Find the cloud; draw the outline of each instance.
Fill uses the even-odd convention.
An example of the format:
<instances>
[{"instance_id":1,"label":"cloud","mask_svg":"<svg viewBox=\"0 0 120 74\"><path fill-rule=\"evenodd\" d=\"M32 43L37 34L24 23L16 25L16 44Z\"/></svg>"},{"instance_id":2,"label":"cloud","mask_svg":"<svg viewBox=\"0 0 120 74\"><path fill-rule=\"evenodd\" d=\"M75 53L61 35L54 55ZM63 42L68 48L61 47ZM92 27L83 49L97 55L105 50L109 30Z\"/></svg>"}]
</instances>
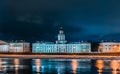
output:
<instances>
[{"instance_id":1,"label":"cloud","mask_svg":"<svg viewBox=\"0 0 120 74\"><path fill-rule=\"evenodd\" d=\"M93 0L92 1L86 0L73 0L75 1L69 0L70 1L64 0L52 0L54 1L46 0L7 0L3 1L6 3L5 6L7 8L2 7L7 11L4 13L6 16L4 16L5 20L5 23L2 23L0 26L0 32L3 33L6 38L20 39L34 39L46 40L56 39L54 38L58 33L59 28L62 24L64 27L64 29L66 34L68 38L72 40L87 39L105 39L105 37L109 39L109 36L112 40L112 35L117 33L118 34L120 33L120 28L119 30L120 24L120 18L120 6L119 1L114 0L116 1L111 0L107 1L103 0L97 0L99 1ZM0 21L4 18L2 17L3 13L1 13L0 12ZM119 37L119 36L120 35L115 35L117 39ZM1 3L0 5L1 7Z\"/></svg>"},{"instance_id":2,"label":"cloud","mask_svg":"<svg viewBox=\"0 0 120 74\"><path fill-rule=\"evenodd\" d=\"M41 24L43 23L43 19L38 15L39 16L35 15L37 16L28 15L24 15L22 16L18 16L16 17L16 21L24 22L28 23Z\"/></svg>"},{"instance_id":3,"label":"cloud","mask_svg":"<svg viewBox=\"0 0 120 74\"><path fill-rule=\"evenodd\" d=\"M111 34L108 34L102 37L101 39L108 40L119 40L120 36L120 33L115 33Z\"/></svg>"}]
</instances>

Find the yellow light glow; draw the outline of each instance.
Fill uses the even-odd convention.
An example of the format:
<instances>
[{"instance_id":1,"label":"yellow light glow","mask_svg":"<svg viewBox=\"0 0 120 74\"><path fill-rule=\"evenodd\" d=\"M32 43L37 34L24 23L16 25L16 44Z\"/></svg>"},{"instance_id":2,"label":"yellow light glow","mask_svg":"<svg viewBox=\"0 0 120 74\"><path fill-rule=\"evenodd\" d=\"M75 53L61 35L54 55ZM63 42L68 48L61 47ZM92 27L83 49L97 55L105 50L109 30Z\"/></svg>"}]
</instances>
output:
<instances>
[{"instance_id":1,"label":"yellow light glow","mask_svg":"<svg viewBox=\"0 0 120 74\"><path fill-rule=\"evenodd\" d=\"M98 73L102 73L104 71L102 70L104 67L104 61L102 60L97 60L96 63L96 67L98 68L97 72L98 70Z\"/></svg>"},{"instance_id":2,"label":"yellow light glow","mask_svg":"<svg viewBox=\"0 0 120 74\"><path fill-rule=\"evenodd\" d=\"M119 46L118 45L114 45L113 48L114 48L114 52L118 52L119 48Z\"/></svg>"},{"instance_id":3,"label":"yellow light glow","mask_svg":"<svg viewBox=\"0 0 120 74\"><path fill-rule=\"evenodd\" d=\"M19 63L19 59L17 58L14 59L15 70L15 74L18 74Z\"/></svg>"},{"instance_id":4,"label":"yellow light glow","mask_svg":"<svg viewBox=\"0 0 120 74\"><path fill-rule=\"evenodd\" d=\"M112 70L112 74L117 74L117 70L119 66L118 60L112 60L110 63L110 67L111 67L113 71Z\"/></svg>"},{"instance_id":5,"label":"yellow light glow","mask_svg":"<svg viewBox=\"0 0 120 74\"><path fill-rule=\"evenodd\" d=\"M74 59L73 59L71 64L72 66L73 73L76 74L77 67L78 65L78 61Z\"/></svg>"}]
</instances>

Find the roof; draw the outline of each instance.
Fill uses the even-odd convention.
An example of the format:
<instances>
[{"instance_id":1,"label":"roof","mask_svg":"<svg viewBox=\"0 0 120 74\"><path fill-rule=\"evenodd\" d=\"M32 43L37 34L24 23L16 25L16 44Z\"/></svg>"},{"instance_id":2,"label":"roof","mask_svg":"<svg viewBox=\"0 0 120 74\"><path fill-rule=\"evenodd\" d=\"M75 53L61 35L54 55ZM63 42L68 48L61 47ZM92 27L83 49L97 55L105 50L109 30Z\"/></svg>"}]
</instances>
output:
<instances>
[{"instance_id":1,"label":"roof","mask_svg":"<svg viewBox=\"0 0 120 74\"><path fill-rule=\"evenodd\" d=\"M0 40L0 44L6 44L7 42Z\"/></svg>"}]
</instances>

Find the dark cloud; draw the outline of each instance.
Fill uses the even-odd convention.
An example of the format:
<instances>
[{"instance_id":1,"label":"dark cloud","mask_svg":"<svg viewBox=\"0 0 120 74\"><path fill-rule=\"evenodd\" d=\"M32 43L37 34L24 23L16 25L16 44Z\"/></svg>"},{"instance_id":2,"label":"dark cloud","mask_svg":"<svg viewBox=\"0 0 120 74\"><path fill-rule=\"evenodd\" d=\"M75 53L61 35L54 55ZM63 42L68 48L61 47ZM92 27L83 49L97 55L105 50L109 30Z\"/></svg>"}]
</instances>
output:
<instances>
[{"instance_id":1,"label":"dark cloud","mask_svg":"<svg viewBox=\"0 0 120 74\"><path fill-rule=\"evenodd\" d=\"M1 39L3 38L8 39L16 39L35 40L49 40L53 41L56 40L56 36L58 32L60 26L63 26L68 40L88 40L107 39L119 39L119 35L120 31L119 26L120 28L120 1L118 0L93 0L51 0L5 0L1 0L0 3L0 22L2 22L0 25L0 33L2 33L2 35L0 35Z\"/></svg>"}]
</instances>

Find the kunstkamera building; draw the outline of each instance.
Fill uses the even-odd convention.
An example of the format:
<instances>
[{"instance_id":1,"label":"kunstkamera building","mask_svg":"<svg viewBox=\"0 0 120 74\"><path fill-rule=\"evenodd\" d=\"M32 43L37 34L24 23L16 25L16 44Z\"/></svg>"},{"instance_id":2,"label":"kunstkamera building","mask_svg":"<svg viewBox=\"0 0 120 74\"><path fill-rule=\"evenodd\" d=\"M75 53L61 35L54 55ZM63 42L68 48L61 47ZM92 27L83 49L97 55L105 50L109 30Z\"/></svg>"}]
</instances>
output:
<instances>
[{"instance_id":1,"label":"kunstkamera building","mask_svg":"<svg viewBox=\"0 0 120 74\"><path fill-rule=\"evenodd\" d=\"M65 36L62 26L61 28L58 35L58 41L57 39L56 43L52 42L37 42L32 44L32 52L35 53L76 53L87 52L91 52L91 44L86 42L87 43L75 42L67 43L66 39L65 41Z\"/></svg>"}]
</instances>

